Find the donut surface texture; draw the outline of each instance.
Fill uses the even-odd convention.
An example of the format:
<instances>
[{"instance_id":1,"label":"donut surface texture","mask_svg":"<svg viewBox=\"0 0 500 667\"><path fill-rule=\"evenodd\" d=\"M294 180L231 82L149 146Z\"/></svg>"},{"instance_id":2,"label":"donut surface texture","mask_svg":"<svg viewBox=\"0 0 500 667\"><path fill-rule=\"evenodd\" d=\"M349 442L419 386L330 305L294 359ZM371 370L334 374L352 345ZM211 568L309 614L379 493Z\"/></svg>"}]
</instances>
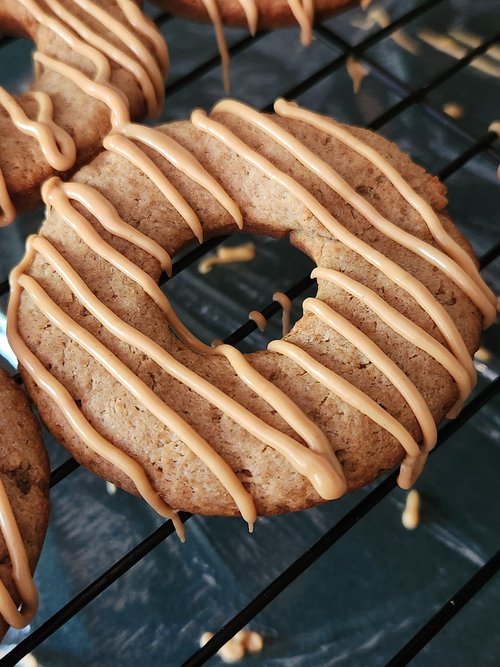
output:
<instances>
[{"instance_id":1,"label":"donut surface texture","mask_svg":"<svg viewBox=\"0 0 500 667\"><path fill-rule=\"evenodd\" d=\"M403 460L400 485L409 487L436 441L436 423L449 413L455 414L475 383L471 354L478 348L482 319L489 325L495 317L494 296L480 278L470 246L445 214L445 187L385 139L364 129L347 127L279 99L275 115L264 115L229 99L216 106L210 117L198 110L187 120L152 129L133 124L104 140L106 150L66 184L55 178L44 185L43 197L49 209L39 236L31 238L25 259L12 273L8 323L9 340L20 361L23 376L46 425L79 461L107 479L154 502L153 491L171 507L198 513L232 515L241 512L250 524L254 514L269 514L302 509L366 484ZM174 255L191 242L240 230L277 238L286 236L317 263L318 297L304 302L304 314L282 341L273 341L267 350L244 355L231 346L207 347L181 326L156 283ZM147 474L146 480L130 467L131 461Z\"/></svg>"},{"instance_id":2,"label":"donut surface texture","mask_svg":"<svg viewBox=\"0 0 500 667\"><path fill-rule=\"evenodd\" d=\"M92 159L102 148L101 142L112 126L145 116L158 114L163 105L164 85L168 57L165 44L155 25L144 15L133 0L3 0L0 4L0 31L28 36L35 44L34 60L35 78L28 91L17 96L0 87L0 226L13 222L17 208L28 208L40 200L40 184L51 175L65 172Z\"/></svg>"},{"instance_id":3,"label":"donut surface texture","mask_svg":"<svg viewBox=\"0 0 500 667\"><path fill-rule=\"evenodd\" d=\"M29 623L37 608L37 594L31 578L41 551L47 527L49 512L49 474L48 458L42 443L40 431L23 392L4 370L0 369L0 513L2 520L2 530L0 534L0 636L4 635L10 625L19 628ZM19 585L13 573L13 565L16 561L25 583ZM13 541L11 548L7 546L6 538ZM20 614L17 606L23 602Z\"/></svg>"}]
</instances>

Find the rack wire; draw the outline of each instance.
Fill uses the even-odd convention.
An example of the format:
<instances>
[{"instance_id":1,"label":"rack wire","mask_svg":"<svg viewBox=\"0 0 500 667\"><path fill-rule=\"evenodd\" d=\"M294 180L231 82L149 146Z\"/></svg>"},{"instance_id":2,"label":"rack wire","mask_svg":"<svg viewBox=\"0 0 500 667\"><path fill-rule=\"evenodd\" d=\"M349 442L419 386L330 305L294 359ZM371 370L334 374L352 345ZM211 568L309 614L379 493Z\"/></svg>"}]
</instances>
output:
<instances>
[{"instance_id":1,"label":"rack wire","mask_svg":"<svg viewBox=\"0 0 500 667\"><path fill-rule=\"evenodd\" d=\"M344 66L350 55L369 65L371 74L390 91L395 92L401 99L371 122L369 128L377 131L412 105L417 105L436 122L445 127L468 144L467 148L439 171L440 178L446 180L475 157L481 155L496 163L500 162L500 154L494 145L497 135L490 130L478 137L469 133L427 99L429 94L454 76L500 39L500 31L469 50L466 55L416 89L412 89L368 55L367 50L432 9L442 4L444 0L427 0L384 27L371 34L357 44L352 46L333 30L321 25L315 27L315 36L333 48L335 55L331 61L282 95L293 99ZM327 531L309 548L220 628L208 643L194 653L183 663L183 667L196 667L204 664L232 637L277 597L341 539L352 527L372 510L396 487L396 472L389 475ZM173 533L172 523L168 520L94 580L24 639L0 660L0 667L11 667L41 644ZM500 570L500 550L481 566L462 586L393 657L387 664L394 667L408 664L417 654L481 589ZM466 406L458 418L440 428L437 450L500 392L500 377L485 386ZM204 243L174 262L172 278L162 275L161 284L172 279L228 238L219 236ZM166 88L168 96L198 80L220 64L220 58L214 56ZM74 459L70 458L51 473L51 488L58 484L80 466ZM256 323L249 319L224 339L227 343L238 344L256 330ZM303 276L285 291L291 300L296 299L315 283L309 276ZM481 270L486 268L500 256L500 239L480 257ZM244 51L265 35L262 31L255 38L243 37L229 49L232 56ZM282 309L278 303L272 302L261 310L267 320ZM0 37L0 49L11 43L14 37ZM0 283L0 297L8 293L8 280ZM171 19L166 13L155 18L159 26ZM182 521L187 521L192 515L183 512Z\"/></svg>"}]
</instances>

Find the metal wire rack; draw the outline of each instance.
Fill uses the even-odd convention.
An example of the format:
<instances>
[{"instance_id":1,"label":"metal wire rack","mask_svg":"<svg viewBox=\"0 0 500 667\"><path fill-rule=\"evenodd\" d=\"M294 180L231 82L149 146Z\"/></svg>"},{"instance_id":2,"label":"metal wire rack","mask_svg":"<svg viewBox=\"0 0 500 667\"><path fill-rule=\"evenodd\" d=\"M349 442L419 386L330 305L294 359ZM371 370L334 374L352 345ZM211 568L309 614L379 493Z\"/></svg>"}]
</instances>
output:
<instances>
[{"instance_id":1,"label":"metal wire rack","mask_svg":"<svg viewBox=\"0 0 500 667\"><path fill-rule=\"evenodd\" d=\"M413 90L366 53L372 47L443 2L443 0L427 0L353 46L330 28L319 24L315 29L316 37L332 48L332 60L289 90L280 91L283 97L295 98L346 64L348 56L354 56L369 66L371 74L387 89L397 94L400 100L373 120L368 127L377 131L412 105L419 105L424 112L467 143L467 148L441 169L438 175L445 180L477 156L482 155L496 163L500 162L500 154L495 146L497 134L487 130L481 137L474 136L428 100L428 95L453 77L500 39L500 31L469 50L467 54L417 88ZM297 579L386 497L396 486L396 473L391 473L248 603L229 619L205 646L199 649L184 662L184 667L193 667L204 664L232 637ZM13 666L71 619L173 533L171 522L165 522L65 604L0 660L0 667ZM393 666L406 665L481 589L500 570L500 549L463 584L461 588L406 643L387 664ZM440 428L438 449L500 392L500 377L485 385L465 407L458 419ZM219 58L214 56L167 87L167 97L198 80L220 64ZM174 262L173 278L224 241L226 236L206 242ZM55 486L78 468L78 463L71 458L51 472L51 487ZM226 343L237 344L254 332L257 325L249 319L226 338ZM303 276L285 291L293 301L315 282L308 276ZM243 52L265 35L260 33L255 38L243 37L230 47L231 56ZM480 257L481 270L487 268L500 254L500 239ZM273 301L261 310L268 319L280 311L280 305ZM169 15L161 14L154 19L160 25L170 21ZM8 281L0 283L0 297L8 294ZM0 50L11 43L13 37L1 37ZM184 513L182 517L186 522L191 515ZM164 275L161 283L171 280Z\"/></svg>"}]
</instances>

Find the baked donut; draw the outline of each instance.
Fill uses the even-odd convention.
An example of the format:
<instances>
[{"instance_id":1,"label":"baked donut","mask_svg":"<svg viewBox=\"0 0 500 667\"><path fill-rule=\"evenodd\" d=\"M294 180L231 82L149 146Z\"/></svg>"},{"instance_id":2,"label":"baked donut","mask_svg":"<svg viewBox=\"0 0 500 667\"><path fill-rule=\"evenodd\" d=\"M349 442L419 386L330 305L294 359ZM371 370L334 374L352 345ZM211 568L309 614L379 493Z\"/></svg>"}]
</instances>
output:
<instances>
[{"instance_id":1,"label":"baked donut","mask_svg":"<svg viewBox=\"0 0 500 667\"><path fill-rule=\"evenodd\" d=\"M0 448L1 458L0 481L0 638L4 635L9 626L20 628L28 624L36 611L38 602L38 596L31 576L36 566L45 536L49 513L49 471L48 460L37 423L29 408L26 396L4 370L0 369Z\"/></svg>"},{"instance_id":2,"label":"baked donut","mask_svg":"<svg viewBox=\"0 0 500 667\"><path fill-rule=\"evenodd\" d=\"M400 485L410 487L436 440L436 424L446 415L454 417L476 381L471 355L477 349L482 321L489 325L495 318L495 297L480 277L471 247L445 214L445 187L381 136L345 125L278 99L274 115L264 115L237 101L220 102L209 117L199 109L186 121L150 128L132 124L105 138L106 150L67 183L53 177L42 188L48 214L38 236L30 237L25 258L12 274L7 333L27 386L47 426L81 463L123 488L142 495L167 517L170 507L203 514L242 515L251 525L257 515L303 509L361 486L402 461ZM207 346L182 326L157 284L162 270L169 271L171 257L192 241L241 230L273 237L287 237L317 263L318 296L304 301L304 315L283 339L270 342L267 350L244 355L230 345Z\"/></svg>"},{"instance_id":3,"label":"baked donut","mask_svg":"<svg viewBox=\"0 0 500 667\"><path fill-rule=\"evenodd\" d=\"M26 208L38 201L40 185L45 179L58 172L66 172L75 165L87 162L101 149L101 141L111 128L144 116L146 112L155 116L163 106L164 82L168 60L166 45L155 25L144 15L133 0L104 0L98 3L92 0L4 0L0 4L0 30L23 35L32 39L37 47L34 53L35 78L28 92L16 97L0 87L0 226L8 224L15 218L16 207Z\"/></svg>"},{"instance_id":4,"label":"baked donut","mask_svg":"<svg viewBox=\"0 0 500 667\"><path fill-rule=\"evenodd\" d=\"M322 21L350 5L358 4L360 0L153 0L160 6L175 16L198 21L213 23L223 66L224 86L227 92L230 86L229 67L229 54L223 31L223 25L248 27L253 36L258 29L272 29L297 24L300 28L300 41L303 46L309 46L312 40L312 28L314 21Z\"/></svg>"}]
</instances>

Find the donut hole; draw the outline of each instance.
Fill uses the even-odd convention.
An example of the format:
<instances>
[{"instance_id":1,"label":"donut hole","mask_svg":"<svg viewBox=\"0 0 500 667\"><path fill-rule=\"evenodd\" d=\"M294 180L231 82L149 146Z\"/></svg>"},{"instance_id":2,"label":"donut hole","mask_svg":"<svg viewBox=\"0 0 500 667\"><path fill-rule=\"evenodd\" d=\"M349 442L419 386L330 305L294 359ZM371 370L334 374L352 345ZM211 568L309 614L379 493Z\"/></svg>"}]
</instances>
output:
<instances>
[{"instance_id":1,"label":"donut hole","mask_svg":"<svg viewBox=\"0 0 500 667\"><path fill-rule=\"evenodd\" d=\"M172 280L167 282L165 290L177 313L187 327L208 345L214 339L224 339L247 322L249 313L255 310L260 311L270 304L276 291L285 292L300 279L310 274L315 265L305 254L292 246L286 238L278 240L249 234L235 234L206 257L214 257L220 247L232 247L253 243L255 247L255 258L249 261L216 265L206 274L199 273L200 263L196 262ZM234 345L245 353L265 349L270 341L282 336L282 309L268 319L266 329L262 332L257 329ZM302 316L302 301L316 292L315 284L292 300L291 325Z\"/></svg>"},{"instance_id":2,"label":"donut hole","mask_svg":"<svg viewBox=\"0 0 500 667\"><path fill-rule=\"evenodd\" d=\"M26 38L17 38L1 46L1 40L6 38L0 36L1 55L0 60L0 86L6 89L11 93L15 95L21 94L29 88L33 78L33 73L32 54L35 47L32 41Z\"/></svg>"}]
</instances>

